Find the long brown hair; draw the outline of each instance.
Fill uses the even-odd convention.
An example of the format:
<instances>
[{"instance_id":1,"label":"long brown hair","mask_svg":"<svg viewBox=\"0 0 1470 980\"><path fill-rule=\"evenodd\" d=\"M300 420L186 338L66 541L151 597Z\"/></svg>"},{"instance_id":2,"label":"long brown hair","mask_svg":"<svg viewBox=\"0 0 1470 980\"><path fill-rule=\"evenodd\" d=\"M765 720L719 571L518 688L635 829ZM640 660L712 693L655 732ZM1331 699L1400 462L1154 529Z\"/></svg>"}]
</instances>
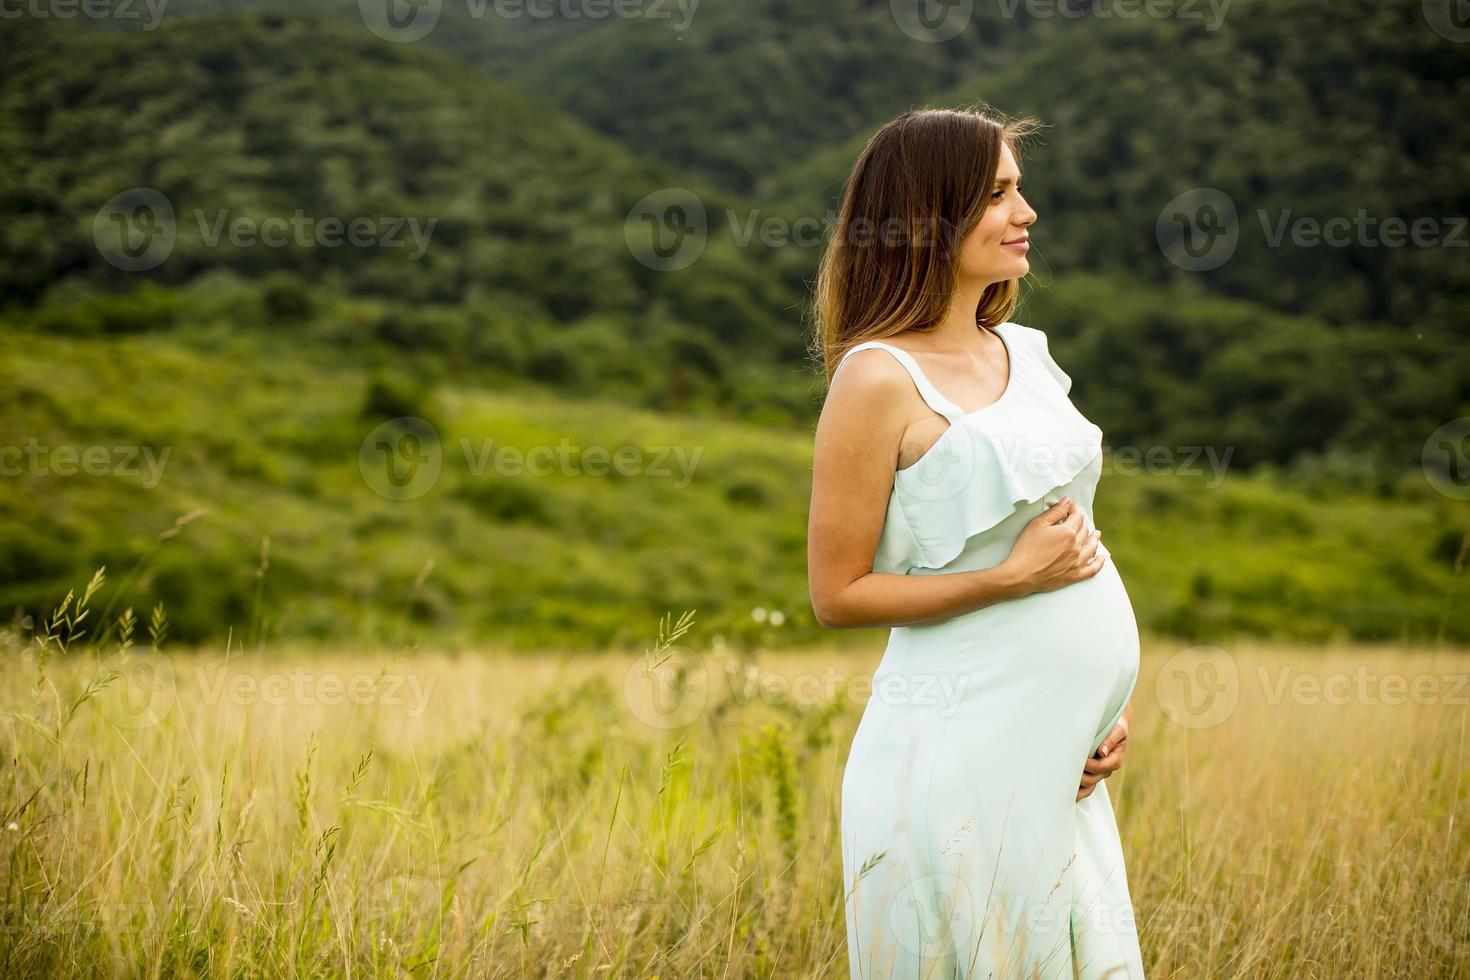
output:
<instances>
[{"instance_id":1,"label":"long brown hair","mask_svg":"<svg viewBox=\"0 0 1470 980\"><path fill-rule=\"evenodd\" d=\"M821 348L811 353L823 362L828 383L845 352L857 344L939 324L947 312L956 288L960 247L986 211L1004 146L1008 145L1019 161L1022 142L1042 127L1034 118L1007 119L980 102L963 108L922 108L909 111L886 124L870 138L847 179L840 208L815 281L814 336ZM1020 298L1017 279L988 286L977 308L977 326L992 327L1012 317Z\"/></svg>"}]
</instances>

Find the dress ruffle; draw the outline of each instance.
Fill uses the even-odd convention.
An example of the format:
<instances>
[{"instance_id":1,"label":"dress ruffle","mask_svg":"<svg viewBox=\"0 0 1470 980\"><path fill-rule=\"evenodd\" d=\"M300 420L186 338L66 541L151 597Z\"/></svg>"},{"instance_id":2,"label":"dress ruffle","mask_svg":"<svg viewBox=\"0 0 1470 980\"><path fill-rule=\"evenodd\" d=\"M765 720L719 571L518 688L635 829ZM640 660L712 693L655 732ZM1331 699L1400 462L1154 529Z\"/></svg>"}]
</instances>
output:
<instances>
[{"instance_id":1,"label":"dress ruffle","mask_svg":"<svg viewBox=\"0 0 1470 980\"><path fill-rule=\"evenodd\" d=\"M875 556L874 571L904 574L913 568L942 569L962 554L969 539L992 528L1022 507L1071 482L1101 455L1103 430L1083 416L1066 396L1072 381L1050 357L1044 332L1009 322L1003 326L1013 354L1009 385L999 402L953 420L951 426L917 463L897 471L884 528Z\"/></svg>"},{"instance_id":2,"label":"dress ruffle","mask_svg":"<svg viewBox=\"0 0 1470 980\"><path fill-rule=\"evenodd\" d=\"M1022 332L1034 334L1032 342L1041 362L1046 369L1056 380L1061 387L1063 394L1069 394L1072 384L1072 380L1068 374L1064 372L1050 354L1047 335L1043 332L1034 328L1025 327Z\"/></svg>"}]
</instances>

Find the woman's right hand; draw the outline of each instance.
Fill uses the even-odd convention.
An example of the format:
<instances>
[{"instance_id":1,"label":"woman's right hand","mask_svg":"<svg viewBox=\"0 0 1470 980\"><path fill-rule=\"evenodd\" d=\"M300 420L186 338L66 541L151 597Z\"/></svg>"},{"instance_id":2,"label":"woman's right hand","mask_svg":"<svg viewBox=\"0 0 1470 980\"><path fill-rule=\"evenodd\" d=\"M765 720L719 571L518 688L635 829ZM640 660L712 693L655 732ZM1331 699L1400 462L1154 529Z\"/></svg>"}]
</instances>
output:
<instances>
[{"instance_id":1,"label":"woman's right hand","mask_svg":"<svg viewBox=\"0 0 1470 980\"><path fill-rule=\"evenodd\" d=\"M1022 531L1005 562L1011 566L1028 592L1052 591L1093 576L1101 569L1107 556L1098 549L1101 532L1087 528L1082 512L1068 496L1031 520Z\"/></svg>"}]
</instances>

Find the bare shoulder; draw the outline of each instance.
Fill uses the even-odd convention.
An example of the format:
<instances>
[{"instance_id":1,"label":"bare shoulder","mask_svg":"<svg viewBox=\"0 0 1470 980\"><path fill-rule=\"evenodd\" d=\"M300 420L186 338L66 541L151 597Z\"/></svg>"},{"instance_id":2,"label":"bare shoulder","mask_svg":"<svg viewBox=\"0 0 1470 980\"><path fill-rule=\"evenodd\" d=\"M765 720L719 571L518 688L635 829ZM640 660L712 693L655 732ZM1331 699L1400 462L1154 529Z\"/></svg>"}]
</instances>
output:
<instances>
[{"instance_id":1,"label":"bare shoulder","mask_svg":"<svg viewBox=\"0 0 1470 980\"><path fill-rule=\"evenodd\" d=\"M832 479L850 486L869 486L876 495L886 480L891 485L894 467L906 431L924 407L906 369L889 350L871 348L849 354L835 371L815 429L814 468L819 483L829 486Z\"/></svg>"},{"instance_id":2,"label":"bare shoulder","mask_svg":"<svg viewBox=\"0 0 1470 980\"><path fill-rule=\"evenodd\" d=\"M881 348L871 348L848 355L839 366L832 379L824 406L840 409L844 414L888 418L900 413L910 400L910 393L916 394L907 370L892 353Z\"/></svg>"}]
</instances>

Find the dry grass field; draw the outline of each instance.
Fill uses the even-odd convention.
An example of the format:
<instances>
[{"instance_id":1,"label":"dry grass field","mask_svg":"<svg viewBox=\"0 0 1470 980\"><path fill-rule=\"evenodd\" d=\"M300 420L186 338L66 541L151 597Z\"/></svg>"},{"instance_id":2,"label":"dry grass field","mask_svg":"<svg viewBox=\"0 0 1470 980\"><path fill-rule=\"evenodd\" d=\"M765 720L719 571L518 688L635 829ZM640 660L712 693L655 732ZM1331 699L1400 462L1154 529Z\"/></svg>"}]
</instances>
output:
<instances>
[{"instance_id":1,"label":"dry grass field","mask_svg":"<svg viewBox=\"0 0 1470 980\"><path fill-rule=\"evenodd\" d=\"M48 642L6 635L0 668L0 727L5 745L0 831L4 889L0 974L137 976L846 977L836 789L882 639L865 655L828 650L750 656L704 643L699 628L652 630L646 656L446 656L432 652L176 650L139 639L149 626L124 622L97 641L65 641L93 620L60 618ZM1125 767L1108 784L1119 817L1150 978L1470 977L1470 780L1467 776L1467 653L1386 648L1195 647L1147 640Z\"/></svg>"}]
</instances>

